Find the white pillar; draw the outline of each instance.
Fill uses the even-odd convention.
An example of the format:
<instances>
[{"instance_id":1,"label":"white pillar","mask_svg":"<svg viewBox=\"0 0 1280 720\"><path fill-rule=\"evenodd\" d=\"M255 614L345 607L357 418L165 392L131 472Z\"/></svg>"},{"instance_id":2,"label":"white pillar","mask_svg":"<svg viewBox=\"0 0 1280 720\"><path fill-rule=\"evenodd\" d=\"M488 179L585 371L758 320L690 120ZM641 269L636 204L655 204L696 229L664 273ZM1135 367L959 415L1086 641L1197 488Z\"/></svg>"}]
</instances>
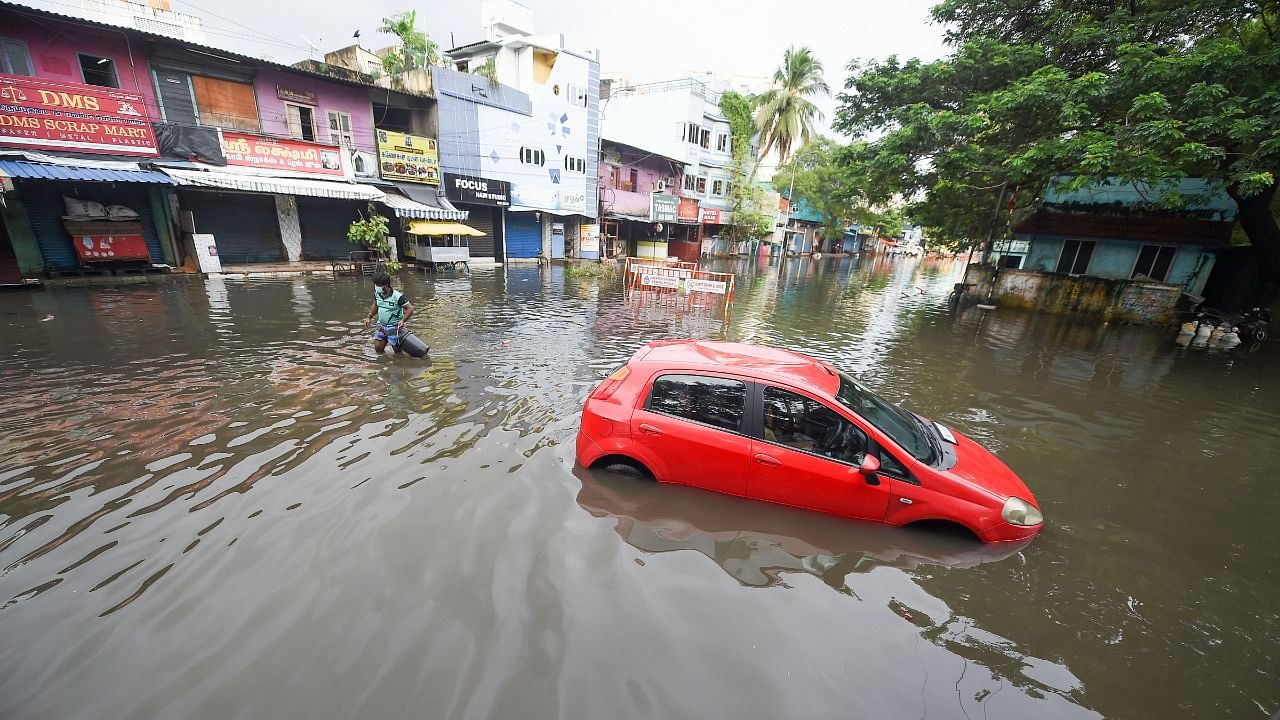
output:
<instances>
[{"instance_id":1,"label":"white pillar","mask_svg":"<svg viewBox=\"0 0 1280 720\"><path fill-rule=\"evenodd\" d=\"M288 195L274 195L279 225L280 234L286 253L288 262L297 262L301 260L302 240L296 198Z\"/></svg>"}]
</instances>

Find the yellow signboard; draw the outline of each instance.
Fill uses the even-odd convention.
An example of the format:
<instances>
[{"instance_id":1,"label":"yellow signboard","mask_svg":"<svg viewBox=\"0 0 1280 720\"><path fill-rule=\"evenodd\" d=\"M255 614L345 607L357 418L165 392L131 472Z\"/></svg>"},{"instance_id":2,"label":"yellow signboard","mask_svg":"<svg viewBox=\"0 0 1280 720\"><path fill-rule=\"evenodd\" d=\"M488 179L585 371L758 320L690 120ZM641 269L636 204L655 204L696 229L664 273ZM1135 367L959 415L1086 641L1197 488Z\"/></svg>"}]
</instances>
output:
<instances>
[{"instance_id":1,"label":"yellow signboard","mask_svg":"<svg viewBox=\"0 0 1280 720\"><path fill-rule=\"evenodd\" d=\"M376 133L379 165L382 179L435 184L440 184L440 176L438 146L435 139L378 129Z\"/></svg>"}]
</instances>

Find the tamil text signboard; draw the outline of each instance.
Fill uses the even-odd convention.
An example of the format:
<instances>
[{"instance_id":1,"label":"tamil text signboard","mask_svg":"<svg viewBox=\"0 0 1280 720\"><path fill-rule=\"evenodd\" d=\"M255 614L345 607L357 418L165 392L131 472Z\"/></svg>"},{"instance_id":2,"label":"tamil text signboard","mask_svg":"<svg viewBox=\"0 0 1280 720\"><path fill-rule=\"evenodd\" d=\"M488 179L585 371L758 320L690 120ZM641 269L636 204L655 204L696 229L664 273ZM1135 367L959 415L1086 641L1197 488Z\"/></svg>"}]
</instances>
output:
<instances>
[{"instance_id":1,"label":"tamil text signboard","mask_svg":"<svg viewBox=\"0 0 1280 720\"><path fill-rule=\"evenodd\" d=\"M342 152L339 147L289 139L271 138L223 131L223 149L228 165L275 171L283 171L337 177L343 177Z\"/></svg>"},{"instance_id":2,"label":"tamil text signboard","mask_svg":"<svg viewBox=\"0 0 1280 720\"><path fill-rule=\"evenodd\" d=\"M50 81L31 77L0 74L0 145L94 153L155 157L159 154L156 139L148 119L143 98L139 95L122 92L113 88Z\"/></svg>"},{"instance_id":3,"label":"tamil text signboard","mask_svg":"<svg viewBox=\"0 0 1280 720\"><path fill-rule=\"evenodd\" d=\"M436 139L383 130L376 130L379 168L383 179L432 184L438 185L441 181L438 148Z\"/></svg>"}]
</instances>

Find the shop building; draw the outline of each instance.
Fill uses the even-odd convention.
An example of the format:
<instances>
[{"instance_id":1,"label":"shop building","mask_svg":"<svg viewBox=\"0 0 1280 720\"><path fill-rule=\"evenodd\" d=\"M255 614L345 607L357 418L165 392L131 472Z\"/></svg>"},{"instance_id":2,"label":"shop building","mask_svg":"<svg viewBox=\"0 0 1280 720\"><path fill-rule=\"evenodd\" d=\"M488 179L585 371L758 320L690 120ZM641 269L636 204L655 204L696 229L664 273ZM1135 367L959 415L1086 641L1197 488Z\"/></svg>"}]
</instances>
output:
<instances>
[{"instance_id":1,"label":"shop building","mask_svg":"<svg viewBox=\"0 0 1280 720\"><path fill-rule=\"evenodd\" d=\"M528 32L532 19L528 8L510 0L481 0L481 15L485 40L449 50L448 56L455 69L433 71L440 116L441 163L446 176L446 192L452 202L461 202L459 183L486 196L504 226L502 260L599 256L597 183L599 146L599 64L595 53L578 52L567 47L561 35L533 35ZM474 71L491 66L490 78ZM498 205L505 192L507 205Z\"/></svg>"}]
</instances>

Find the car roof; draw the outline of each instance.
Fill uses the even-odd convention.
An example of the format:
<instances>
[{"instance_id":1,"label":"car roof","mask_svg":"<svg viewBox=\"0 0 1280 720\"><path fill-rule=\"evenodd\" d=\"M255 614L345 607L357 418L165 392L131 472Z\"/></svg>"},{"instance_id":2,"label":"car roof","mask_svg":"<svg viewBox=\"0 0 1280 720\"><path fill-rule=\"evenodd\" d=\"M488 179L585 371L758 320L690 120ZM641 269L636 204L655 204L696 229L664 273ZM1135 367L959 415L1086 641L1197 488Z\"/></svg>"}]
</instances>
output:
<instances>
[{"instance_id":1,"label":"car roof","mask_svg":"<svg viewBox=\"0 0 1280 720\"><path fill-rule=\"evenodd\" d=\"M751 344L713 341L671 340L650 343L633 358L632 362L664 369L722 369L757 378L805 388L818 394L833 396L839 387L839 379L836 369L830 364L793 351Z\"/></svg>"}]
</instances>

